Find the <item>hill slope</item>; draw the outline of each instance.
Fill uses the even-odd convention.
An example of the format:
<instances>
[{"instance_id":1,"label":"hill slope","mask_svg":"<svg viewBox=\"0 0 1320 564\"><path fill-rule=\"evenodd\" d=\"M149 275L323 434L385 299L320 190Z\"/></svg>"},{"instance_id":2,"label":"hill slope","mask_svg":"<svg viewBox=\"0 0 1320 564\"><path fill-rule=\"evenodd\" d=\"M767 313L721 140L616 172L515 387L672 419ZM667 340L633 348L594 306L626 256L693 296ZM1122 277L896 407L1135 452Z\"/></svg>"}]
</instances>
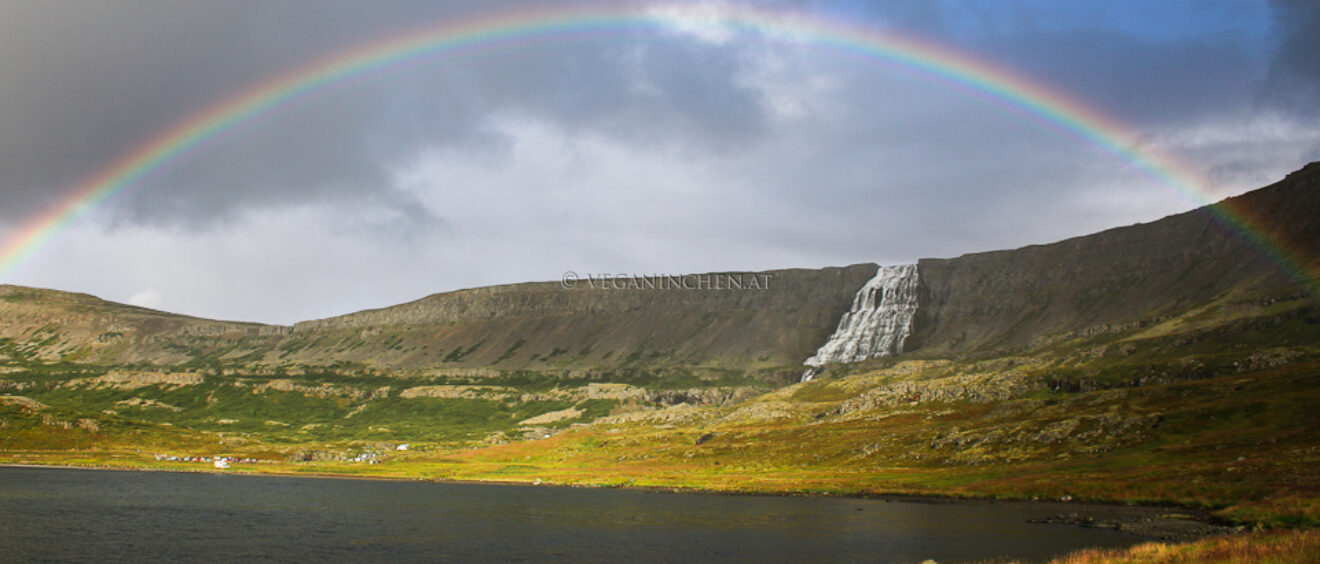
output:
<instances>
[{"instance_id":1,"label":"hill slope","mask_svg":"<svg viewBox=\"0 0 1320 564\"><path fill-rule=\"evenodd\" d=\"M445 366L508 369L596 369L616 367L698 367L743 368L791 367L799 365L829 335L856 292L875 271L876 265L857 265L841 268L699 275L764 281L766 288L733 290L665 289L592 288L586 279L570 290L557 283L533 283L482 288L434 295L411 303L295 325L291 340L352 341L380 342L393 338L391 347L331 352L328 358L406 368ZM326 351L311 346L286 358L313 363L328 356Z\"/></svg>"},{"instance_id":2,"label":"hill slope","mask_svg":"<svg viewBox=\"0 0 1320 564\"><path fill-rule=\"evenodd\" d=\"M918 263L923 292L907 349L926 357L1019 350L1048 338L1077 333L1114 330L1123 326L1155 322L1174 313L1207 304L1232 291L1239 302L1286 297L1306 290L1282 271L1272 257L1243 239L1241 232L1218 221L1218 212L1204 208L1145 223L1045 245L966 255L951 259L923 259ZM1313 163L1275 184L1219 203L1213 207L1233 209L1251 219L1254 226L1264 226L1266 238L1302 256L1312 273L1316 271L1320 236L1320 163Z\"/></svg>"},{"instance_id":3,"label":"hill slope","mask_svg":"<svg viewBox=\"0 0 1320 564\"><path fill-rule=\"evenodd\" d=\"M229 322L202 319L106 301L90 295L8 285L0 285L0 359L14 361L126 364L144 363L166 365L180 364L198 360L194 351L203 350L217 358L225 358L232 362L254 358L252 353L273 347L289 328L251 323Z\"/></svg>"},{"instance_id":4,"label":"hill slope","mask_svg":"<svg viewBox=\"0 0 1320 564\"><path fill-rule=\"evenodd\" d=\"M115 365L138 363L173 367L253 369L355 367L377 370L520 371L706 370L775 371L783 381L828 338L857 291L875 273L875 264L840 268L700 275L764 280L766 288L736 290L608 288L584 280L571 290L550 282L486 287L432 295L410 303L283 327L204 320L106 302L90 296L0 285L0 336L9 355L36 361ZM1239 232L1215 221L1215 210L1204 208L1163 219L1045 245L919 261L920 297L906 351L925 358L1004 353L1074 336L1157 323L1177 314L1223 300L1244 304L1298 296L1306 290L1258 248L1243 241ZM1263 235L1304 258L1314 273L1320 233L1320 164L1312 164L1275 184L1215 205L1236 210L1269 230Z\"/></svg>"},{"instance_id":5,"label":"hill slope","mask_svg":"<svg viewBox=\"0 0 1320 564\"><path fill-rule=\"evenodd\" d=\"M922 301L914 340L904 355L830 366L820 379L792 384L800 362L824 340L876 266L775 272L768 291L566 290L555 284L522 284L439 294L412 303L286 327L199 320L53 291L3 287L0 296L0 461L199 470L202 456L221 454L259 459L234 471L310 472L428 478L803 492L943 494L1190 504L1247 526L1320 526L1320 387L1320 302L1307 288L1200 215L1182 214L1155 222L1023 249L920 262ZM1320 167L1312 165L1282 182L1233 200L1300 256L1316 257ZM1179 509L1160 528L1182 529L1187 515Z\"/></svg>"},{"instance_id":6,"label":"hill slope","mask_svg":"<svg viewBox=\"0 0 1320 564\"><path fill-rule=\"evenodd\" d=\"M116 365L140 363L179 367L267 369L304 366L354 366L383 370L578 370L696 368L741 370L778 368L790 373L826 338L860 286L875 272L875 264L841 268L694 275L690 282L737 279L749 280L744 289L622 288L593 288L585 281L569 290L556 283L533 283L488 287L437 294L406 304L283 327L204 320L104 301L87 295L9 286L0 287L0 336L18 359ZM764 288L750 288L753 277Z\"/></svg>"}]
</instances>

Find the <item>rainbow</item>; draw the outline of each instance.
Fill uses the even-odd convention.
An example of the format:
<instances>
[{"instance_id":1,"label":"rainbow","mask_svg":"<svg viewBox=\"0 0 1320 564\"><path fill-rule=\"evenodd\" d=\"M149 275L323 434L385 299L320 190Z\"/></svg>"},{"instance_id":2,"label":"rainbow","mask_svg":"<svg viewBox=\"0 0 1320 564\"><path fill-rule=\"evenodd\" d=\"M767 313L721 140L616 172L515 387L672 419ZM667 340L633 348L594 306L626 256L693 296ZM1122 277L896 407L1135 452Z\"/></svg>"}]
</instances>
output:
<instances>
[{"instance_id":1,"label":"rainbow","mask_svg":"<svg viewBox=\"0 0 1320 564\"><path fill-rule=\"evenodd\" d=\"M694 29L789 40L854 53L909 69L987 98L1095 145L1203 205L1213 202L1196 173L1180 163L1141 146L1138 135L1124 125L1039 83L972 55L910 36L816 17L735 6L697 7L686 5L666 9L618 8L560 8L497 14L451 22L392 37L329 56L309 66L256 85L165 130L82 183L49 210L25 223L0 248L0 282L10 277L15 269L91 210L165 164L184 155L207 140L240 124L276 111L290 101L341 81L432 55L505 42L559 37L586 32L615 32L641 28L673 31ZM1271 242L1243 211L1226 205L1211 207L1214 217L1320 296L1320 285L1305 267L1306 258Z\"/></svg>"}]
</instances>

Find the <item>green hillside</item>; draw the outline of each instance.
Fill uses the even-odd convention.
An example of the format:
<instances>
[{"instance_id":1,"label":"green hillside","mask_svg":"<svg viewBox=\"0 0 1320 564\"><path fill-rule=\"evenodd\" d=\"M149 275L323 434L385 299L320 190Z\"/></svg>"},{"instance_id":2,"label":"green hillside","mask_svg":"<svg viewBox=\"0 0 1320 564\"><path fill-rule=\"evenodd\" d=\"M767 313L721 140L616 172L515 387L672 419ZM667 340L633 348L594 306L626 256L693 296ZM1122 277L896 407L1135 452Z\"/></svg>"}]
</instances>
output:
<instances>
[{"instance_id":1,"label":"green hillside","mask_svg":"<svg viewBox=\"0 0 1320 564\"><path fill-rule=\"evenodd\" d=\"M815 380L800 384L801 362L826 340L876 265L771 272L771 289L750 291L593 290L536 282L439 294L407 304L284 327L196 319L50 290L0 286L0 462L202 470L213 455L250 459L230 471L353 475L862 495L892 493L1178 504L1245 528L1320 526L1320 308L1313 287L1320 246L1320 166L1312 165L1278 183L1230 202L1265 226L1306 275L1300 279L1202 210L1049 245L920 262L921 301L908 353L827 368Z\"/></svg>"}]
</instances>

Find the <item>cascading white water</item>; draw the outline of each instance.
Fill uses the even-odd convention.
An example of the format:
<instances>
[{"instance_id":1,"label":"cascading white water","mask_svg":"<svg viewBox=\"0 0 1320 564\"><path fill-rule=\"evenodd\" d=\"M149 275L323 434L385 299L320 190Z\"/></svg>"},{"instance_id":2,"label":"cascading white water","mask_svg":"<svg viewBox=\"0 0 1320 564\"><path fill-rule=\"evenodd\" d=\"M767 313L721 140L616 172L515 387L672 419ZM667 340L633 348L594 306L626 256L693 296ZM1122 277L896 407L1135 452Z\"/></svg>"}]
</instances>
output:
<instances>
[{"instance_id":1,"label":"cascading white water","mask_svg":"<svg viewBox=\"0 0 1320 564\"><path fill-rule=\"evenodd\" d=\"M911 330L912 320L917 308L918 280L917 265L881 266L876 275L857 292L851 310L843 315L836 330L827 342L811 357L803 363L810 368L803 374L802 381L809 381L827 363L853 362L901 353L905 342Z\"/></svg>"}]
</instances>

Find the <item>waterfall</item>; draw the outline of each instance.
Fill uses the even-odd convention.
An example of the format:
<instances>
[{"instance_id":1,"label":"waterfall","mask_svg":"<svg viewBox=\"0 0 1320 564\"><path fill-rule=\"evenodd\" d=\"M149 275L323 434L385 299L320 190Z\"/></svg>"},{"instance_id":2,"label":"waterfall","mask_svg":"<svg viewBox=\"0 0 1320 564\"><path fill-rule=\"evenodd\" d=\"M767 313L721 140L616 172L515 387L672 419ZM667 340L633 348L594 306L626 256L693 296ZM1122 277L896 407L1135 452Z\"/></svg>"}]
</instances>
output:
<instances>
[{"instance_id":1,"label":"waterfall","mask_svg":"<svg viewBox=\"0 0 1320 564\"><path fill-rule=\"evenodd\" d=\"M827 342L811 357L803 363L809 367L801 378L806 382L820 372L821 367L828 363L852 362L902 353L903 345L911 330L912 322L917 306L918 280L917 265L881 266L876 275L856 293L851 310L843 315L836 330Z\"/></svg>"}]
</instances>

